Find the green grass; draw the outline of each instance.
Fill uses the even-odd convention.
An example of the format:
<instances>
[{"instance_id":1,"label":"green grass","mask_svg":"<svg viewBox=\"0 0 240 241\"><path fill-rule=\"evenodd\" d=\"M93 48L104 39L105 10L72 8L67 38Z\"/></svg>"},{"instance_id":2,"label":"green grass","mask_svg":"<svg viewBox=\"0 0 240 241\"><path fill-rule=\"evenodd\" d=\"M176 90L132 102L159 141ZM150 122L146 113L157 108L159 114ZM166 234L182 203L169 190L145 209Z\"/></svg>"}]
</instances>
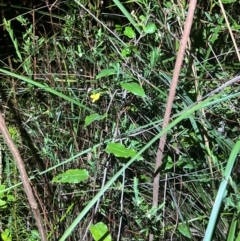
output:
<instances>
[{"instance_id":1,"label":"green grass","mask_svg":"<svg viewBox=\"0 0 240 241\"><path fill-rule=\"evenodd\" d=\"M239 188L237 156L239 152L239 90L238 85L228 87L222 92L199 103L197 100L221 84L220 80L227 80L237 74L234 66L238 65L229 33L230 29L225 23L225 19L219 16L218 3L210 3L208 7L199 2L186 53L173 108L171 123L162 131L161 126L173 70L188 6L184 3L177 5L170 2L147 1L123 2L115 1L87 3L80 1L56 4L52 12L41 8L35 9L36 23L20 12L18 18L5 23L8 42L12 52L8 61L2 60L0 68L0 90L2 110L7 124L20 151L36 195L49 240L82 240L93 240L89 224L102 222L107 225L113 240L147 240L150 233L154 233L155 239L192 240L233 240L238 237ZM1 141L3 148L3 166L0 170L2 188L0 192L0 199L6 201L7 208L0 210L0 214L9 217L0 221L1 235L9 230L13 240L38 240L35 225L32 221L27 232L24 226L31 214L24 197L22 185L5 144ZM159 200L160 206L156 209L152 208L152 181L158 140L164 133L168 135L161 173ZM71 169L86 169L89 174L88 180L78 183L52 183L52 178ZM137 153L133 158L125 158L106 152L108 143L120 143ZM237 45L238 41L237 7L233 3L224 5ZM100 92L100 98L93 102L90 96ZM22 11L22 6L12 6ZM7 198L14 196L14 202ZM121 232L121 239L116 235ZM15 28L17 22L20 29Z\"/></svg>"}]
</instances>

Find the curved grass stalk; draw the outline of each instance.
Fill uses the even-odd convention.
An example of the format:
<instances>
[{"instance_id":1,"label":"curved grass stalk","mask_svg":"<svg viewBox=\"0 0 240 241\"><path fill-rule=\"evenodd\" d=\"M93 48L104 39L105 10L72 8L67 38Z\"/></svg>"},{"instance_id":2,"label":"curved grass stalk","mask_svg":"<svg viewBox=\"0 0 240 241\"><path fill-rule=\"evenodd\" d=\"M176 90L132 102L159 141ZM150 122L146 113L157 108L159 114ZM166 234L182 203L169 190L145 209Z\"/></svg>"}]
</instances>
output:
<instances>
[{"instance_id":1,"label":"curved grass stalk","mask_svg":"<svg viewBox=\"0 0 240 241\"><path fill-rule=\"evenodd\" d=\"M9 76L11 76L15 78L19 79L25 82L33 85L40 88L41 89L47 92L51 93L72 103L92 113L94 112L92 109L80 103L80 102L73 99L68 96L61 93L46 85L44 85L28 78L24 76L19 75L3 69L0 69L0 73L1 72Z\"/></svg>"}]
</instances>

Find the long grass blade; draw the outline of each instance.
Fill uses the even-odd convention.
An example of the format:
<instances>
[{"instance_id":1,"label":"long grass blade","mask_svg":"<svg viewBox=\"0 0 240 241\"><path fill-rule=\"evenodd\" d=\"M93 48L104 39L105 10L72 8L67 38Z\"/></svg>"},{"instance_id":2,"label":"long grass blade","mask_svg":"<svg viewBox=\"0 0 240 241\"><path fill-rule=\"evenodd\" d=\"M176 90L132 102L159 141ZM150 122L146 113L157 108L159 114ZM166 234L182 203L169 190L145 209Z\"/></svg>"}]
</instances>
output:
<instances>
[{"instance_id":1,"label":"long grass blade","mask_svg":"<svg viewBox=\"0 0 240 241\"><path fill-rule=\"evenodd\" d=\"M0 73L1 72L9 76L11 76L18 79L22 80L27 83L31 84L47 92L51 93L72 103L90 112L94 112L93 110L77 101L73 99L68 96L65 95L60 92L59 92L48 86L37 82L25 77L11 72L3 69L0 69Z\"/></svg>"},{"instance_id":2,"label":"long grass blade","mask_svg":"<svg viewBox=\"0 0 240 241\"><path fill-rule=\"evenodd\" d=\"M125 16L135 28L139 33L140 35L142 32L135 21L131 15L122 4L119 0L113 0L113 1L122 12Z\"/></svg>"},{"instance_id":3,"label":"long grass blade","mask_svg":"<svg viewBox=\"0 0 240 241\"><path fill-rule=\"evenodd\" d=\"M220 206L221 208L222 201L226 192L226 188L235 162L237 157L240 152L240 139L239 139L234 146L229 158L227 164L224 174L224 176L220 185L214 204L210 217L203 241L208 241L212 240L212 237L214 230L217 218L219 214Z\"/></svg>"}]
</instances>

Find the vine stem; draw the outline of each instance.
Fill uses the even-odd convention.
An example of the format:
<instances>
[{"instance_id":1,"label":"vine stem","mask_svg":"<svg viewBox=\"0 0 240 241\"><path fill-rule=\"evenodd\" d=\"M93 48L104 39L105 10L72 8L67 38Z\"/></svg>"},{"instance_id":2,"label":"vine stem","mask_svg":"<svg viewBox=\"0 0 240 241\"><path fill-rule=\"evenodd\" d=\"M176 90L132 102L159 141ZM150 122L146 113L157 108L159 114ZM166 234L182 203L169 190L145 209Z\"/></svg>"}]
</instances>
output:
<instances>
[{"instance_id":1,"label":"vine stem","mask_svg":"<svg viewBox=\"0 0 240 241\"><path fill-rule=\"evenodd\" d=\"M32 210L38 229L40 236L42 241L47 241L44 228L41 219L40 213L34 196L32 190L26 170L22 159L19 152L14 143L9 133L7 128L3 117L1 113L0 114L0 132L1 132L6 143L11 153L19 171L21 179L23 184L24 190L28 199L28 201Z\"/></svg>"},{"instance_id":2,"label":"vine stem","mask_svg":"<svg viewBox=\"0 0 240 241\"><path fill-rule=\"evenodd\" d=\"M169 93L167 104L163 121L162 128L163 130L169 124L170 116L172 108L173 101L175 96L177 84L182 64L186 47L189 37L195 10L196 6L197 0L191 0L190 2L186 20L185 22L184 29L181 41L179 50L176 61L173 75ZM163 151L164 151L165 144L166 138L166 134L165 134L160 138L157 153L155 165L155 169L153 185L153 204L152 202L153 207L157 207L158 205L159 189L159 185L160 175L159 170L162 164ZM149 241L153 241L153 234L149 234Z\"/></svg>"}]
</instances>

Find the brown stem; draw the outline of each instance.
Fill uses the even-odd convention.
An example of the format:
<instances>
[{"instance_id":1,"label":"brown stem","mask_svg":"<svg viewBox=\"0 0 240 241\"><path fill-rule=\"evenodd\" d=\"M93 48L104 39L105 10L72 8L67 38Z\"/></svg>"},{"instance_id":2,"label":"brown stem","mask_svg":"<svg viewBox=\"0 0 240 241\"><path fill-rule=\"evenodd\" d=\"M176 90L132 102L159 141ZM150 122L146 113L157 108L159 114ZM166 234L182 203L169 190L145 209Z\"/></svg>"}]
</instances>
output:
<instances>
[{"instance_id":1,"label":"brown stem","mask_svg":"<svg viewBox=\"0 0 240 241\"><path fill-rule=\"evenodd\" d=\"M18 150L14 144L14 143L8 131L4 120L1 113L0 114L0 132L1 132L6 143L9 149L12 154L18 168L23 185L26 194L33 213L34 217L35 218L39 233L42 241L46 241L47 240L45 234L44 228L41 219L40 213L38 209L37 202L36 202L31 188L26 170L22 159Z\"/></svg>"},{"instance_id":2,"label":"brown stem","mask_svg":"<svg viewBox=\"0 0 240 241\"><path fill-rule=\"evenodd\" d=\"M181 68L185 50L189 36L192 23L195 9L197 0L191 0L190 3L188 11L187 18L185 23L183 35L180 44L180 46L176 61L170 89L167 104L163 122L162 127L163 130L169 123L172 106L176 91L177 84L179 75ZM163 152L164 150L166 138L166 134L164 134L160 139L157 154L155 166L155 171L154 176L155 174L153 185L153 207L157 207L158 205L159 187L159 183L160 177L159 168L161 167L162 163ZM153 241L153 236L154 235L150 234L149 239L149 241Z\"/></svg>"}]
</instances>

